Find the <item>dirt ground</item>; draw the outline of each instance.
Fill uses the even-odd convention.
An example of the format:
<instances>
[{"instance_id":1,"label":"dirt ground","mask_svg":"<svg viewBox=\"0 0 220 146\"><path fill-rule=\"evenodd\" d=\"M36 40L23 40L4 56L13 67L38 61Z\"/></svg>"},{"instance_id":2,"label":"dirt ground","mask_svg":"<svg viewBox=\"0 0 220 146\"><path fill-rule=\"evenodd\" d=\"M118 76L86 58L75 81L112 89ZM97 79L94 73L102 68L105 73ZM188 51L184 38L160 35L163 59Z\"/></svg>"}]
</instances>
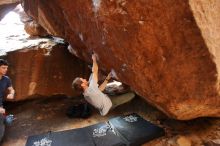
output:
<instances>
[{"instance_id":1,"label":"dirt ground","mask_svg":"<svg viewBox=\"0 0 220 146\"><path fill-rule=\"evenodd\" d=\"M15 115L16 119L12 125L6 127L6 132L1 146L24 146L29 135L34 135L44 133L50 131L58 131L77 128L83 127L101 122L106 120L115 116L127 114L136 112L147 120L164 128L166 132L165 136L158 139L153 140L143 145L146 146L209 146L216 145L220 144L220 118L203 118L197 119L190 121L181 121L173 120L168 118L159 111L145 102L141 98L137 97L130 102L123 105L110 112L107 116L103 117L93 108L92 116L87 119L71 119L66 116L66 111L68 107L76 103L76 99L68 98L64 96L55 96L48 98L44 98L16 103L11 103L7 105L7 109L8 113Z\"/></svg>"}]
</instances>

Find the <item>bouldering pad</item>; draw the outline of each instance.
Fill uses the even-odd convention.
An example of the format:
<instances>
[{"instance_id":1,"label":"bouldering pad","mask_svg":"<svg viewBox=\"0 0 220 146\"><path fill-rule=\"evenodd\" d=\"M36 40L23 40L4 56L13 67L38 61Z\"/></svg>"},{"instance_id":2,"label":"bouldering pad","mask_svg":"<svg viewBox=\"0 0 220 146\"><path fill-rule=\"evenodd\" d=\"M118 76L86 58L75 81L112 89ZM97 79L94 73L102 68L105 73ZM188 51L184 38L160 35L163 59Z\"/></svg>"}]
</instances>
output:
<instances>
[{"instance_id":1,"label":"bouldering pad","mask_svg":"<svg viewBox=\"0 0 220 146\"><path fill-rule=\"evenodd\" d=\"M64 146L138 146L147 142L153 139L164 135L164 130L161 128L147 121L137 114L133 113L128 115L115 117L106 122L100 123L82 128L75 129L63 131L54 132L50 132L38 135L30 136L27 141L26 146Z\"/></svg>"}]
</instances>

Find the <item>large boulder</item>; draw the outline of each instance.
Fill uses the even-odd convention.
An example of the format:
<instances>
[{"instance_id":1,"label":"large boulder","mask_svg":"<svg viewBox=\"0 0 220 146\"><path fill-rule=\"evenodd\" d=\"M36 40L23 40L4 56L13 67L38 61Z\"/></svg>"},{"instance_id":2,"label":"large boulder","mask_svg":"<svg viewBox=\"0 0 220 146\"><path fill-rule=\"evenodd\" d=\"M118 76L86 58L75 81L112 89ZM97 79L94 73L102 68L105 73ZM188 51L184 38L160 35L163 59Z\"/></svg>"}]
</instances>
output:
<instances>
[{"instance_id":1,"label":"large boulder","mask_svg":"<svg viewBox=\"0 0 220 146\"><path fill-rule=\"evenodd\" d=\"M172 118L183 120L206 116L211 116L220 117L219 77L219 49L220 21L218 12L220 4L217 0L210 1L204 0L126 0L96 0L86 1L58 0L50 1L28 0L23 0L24 10L51 34L65 38L71 45L74 49L74 54L79 57L85 60L90 61L92 51L97 53L100 66L107 71L112 69L115 73L119 80L128 85L138 94ZM216 39L213 40L214 35Z\"/></svg>"}]
</instances>

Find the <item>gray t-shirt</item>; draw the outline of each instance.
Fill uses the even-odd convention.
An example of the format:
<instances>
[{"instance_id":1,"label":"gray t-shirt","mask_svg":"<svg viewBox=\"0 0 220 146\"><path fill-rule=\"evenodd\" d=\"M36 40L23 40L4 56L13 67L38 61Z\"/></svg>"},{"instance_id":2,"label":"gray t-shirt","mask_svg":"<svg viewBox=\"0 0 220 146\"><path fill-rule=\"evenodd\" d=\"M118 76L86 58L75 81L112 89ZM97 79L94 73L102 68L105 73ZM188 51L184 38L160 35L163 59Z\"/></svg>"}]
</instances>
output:
<instances>
[{"instance_id":1,"label":"gray t-shirt","mask_svg":"<svg viewBox=\"0 0 220 146\"><path fill-rule=\"evenodd\" d=\"M103 93L99 90L97 82L94 80L93 75L92 73L90 77L89 87L85 90L83 94L87 102L88 102L100 111L100 113L102 116L106 115L112 106L112 103L108 96Z\"/></svg>"}]
</instances>

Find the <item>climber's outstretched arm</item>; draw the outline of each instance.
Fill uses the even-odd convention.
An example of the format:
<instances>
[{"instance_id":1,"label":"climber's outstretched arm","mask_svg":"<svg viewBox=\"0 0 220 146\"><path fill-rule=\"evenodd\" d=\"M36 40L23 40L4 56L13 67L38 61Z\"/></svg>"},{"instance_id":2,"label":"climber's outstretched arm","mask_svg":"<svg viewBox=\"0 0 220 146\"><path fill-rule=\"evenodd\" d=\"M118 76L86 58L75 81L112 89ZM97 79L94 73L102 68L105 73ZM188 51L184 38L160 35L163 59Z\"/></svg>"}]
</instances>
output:
<instances>
[{"instance_id":1,"label":"climber's outstretched arm","mask_svg":"<svg viewBox=\"0 0 220 146\"><path fill-rule=\"evenodd\" d=\"M92 68L93 78L96 83L98 82L98 67L97 63L96 56L94 53L92 56L93 64Z\"/></svg>"}]
</instances>

